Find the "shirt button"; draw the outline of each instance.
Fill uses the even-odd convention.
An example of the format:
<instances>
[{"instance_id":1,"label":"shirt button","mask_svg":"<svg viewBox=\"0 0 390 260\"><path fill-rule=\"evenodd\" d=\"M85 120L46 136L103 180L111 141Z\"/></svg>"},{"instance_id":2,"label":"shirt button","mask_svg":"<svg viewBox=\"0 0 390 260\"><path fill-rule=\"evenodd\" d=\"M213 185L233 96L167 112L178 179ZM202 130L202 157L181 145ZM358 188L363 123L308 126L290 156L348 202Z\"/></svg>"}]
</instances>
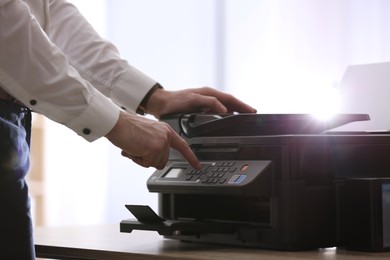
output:
<instances>
[{"instance_id":1,"label":"shirt button","mask_svg":"<svg viewBox=\"0 0 390 260\"><path fill-rule=\"evenodd\" d=\"M85 135L89 135L91 132L92 131L88 128L84 128L83 131L83 132Z\"/></svg>"},{"instance_id":2,"label":"shirt button","mask_svg":"<svg viewBox=\"0 0 390 260\"><path fill-rule=\"evenodd\" d=\"M30 105L36 105L37 103L37 101L33 99L31 100L30 101Z\"/></svg>"}]
</instances>

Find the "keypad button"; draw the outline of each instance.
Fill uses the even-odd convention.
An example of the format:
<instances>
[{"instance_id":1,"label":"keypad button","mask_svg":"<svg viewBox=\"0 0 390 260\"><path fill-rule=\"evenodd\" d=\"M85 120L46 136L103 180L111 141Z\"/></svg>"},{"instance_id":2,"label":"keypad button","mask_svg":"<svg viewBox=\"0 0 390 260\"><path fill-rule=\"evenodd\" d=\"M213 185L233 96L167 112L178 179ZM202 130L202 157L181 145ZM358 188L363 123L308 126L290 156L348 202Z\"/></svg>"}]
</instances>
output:
<instances>
[{"instance_id":1,"label":"keypad button","mask_svg":"<svg viewBox=\"0 0 390 260\"><path fill-rule=\"evenodd\" d=\"M224 173L220 173L216 176L219 178L225 177L224 176L225 174Z\"/></svg>"},{"instance_id":2,"label":"keypad button","mask_svg":"<svg viewBox=\"0 0 390 260\"><path fill-rule=\"evenodd\" d=\"M234 172L238 169L234 167L235 168L230 168L229 172L233 173Z\"/></svg>"},{"instance_id":3,"label":"keypad button","mask_svg":"<svg viewBox=\"0 0 390 260\"><path fill-rule=\"evenodd\" d=\"M222 178L219 182L219 184L224 184L225 183L227 179L225 177L223 180Z\"/></svg>"},{"instance_id":4,"label":"keypad button","mask_svg":"<svg viewBox=\"0 0 390 260\"><path fill-rule=\"evenodd\" d=\"M237 163L229 161L218 161L220 162L205 163L202 170L197 170L191 167L185 168L186 174L183 178L187 181L206 184L219 185L228 183L232 183L241 182L241 179L238 178L239 174L235 173L238 172Z\"/></svg>"}]
</instances>

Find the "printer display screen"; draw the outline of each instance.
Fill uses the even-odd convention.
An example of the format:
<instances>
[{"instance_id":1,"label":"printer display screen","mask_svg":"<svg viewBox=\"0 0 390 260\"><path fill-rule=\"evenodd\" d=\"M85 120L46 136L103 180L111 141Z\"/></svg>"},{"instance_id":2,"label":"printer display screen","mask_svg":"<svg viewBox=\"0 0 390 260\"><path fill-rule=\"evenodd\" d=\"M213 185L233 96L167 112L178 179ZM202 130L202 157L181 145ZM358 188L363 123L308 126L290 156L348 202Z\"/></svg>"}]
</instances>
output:
<instances>
[{"instance_id":1,"label":"printer display screen","mask_svg":"<svg viewBox=\"0 0 390 260\"><path fill-rule=\"evenodd\" d=\"M185 175L186 173L184 168L172 168L162 177L165 178L176 178L174 179L180 178L180 177Z\"/></svg>"},{"instance_id":2,"label":"printer display screen","mask_svg":"<svg viewBox=\"0 0 390 260\"><path fill-rule=\"evenodd\" d=\"M382 186L382 214L383 234L383 246L386 247L390 247L390 183L383 183Z\"/></svg>"}]
</instances>

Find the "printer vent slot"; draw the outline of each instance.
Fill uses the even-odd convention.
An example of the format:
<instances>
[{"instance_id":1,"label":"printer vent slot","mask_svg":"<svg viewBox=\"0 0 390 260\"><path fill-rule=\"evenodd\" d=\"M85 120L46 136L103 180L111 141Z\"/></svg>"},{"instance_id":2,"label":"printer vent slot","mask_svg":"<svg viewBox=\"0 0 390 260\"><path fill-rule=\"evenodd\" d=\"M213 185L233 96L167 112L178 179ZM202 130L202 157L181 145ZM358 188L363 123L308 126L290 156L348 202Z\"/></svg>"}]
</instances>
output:
<instances>
[{"instance_id":1,"label":"printer vent slot","mask_svg":"<svg viewBox=\"0 0 390 260\"><path fill-rule=\"evenodd\" d=\"M199 220L212 221L233 222L237 223L238 222L269 226L271 225L271 205L270 198L262 197L225 196L220 196L200 195L194 196L183 194L174 196L175 219L182 219L189 218Z\"/></svg>"}]
</instances>

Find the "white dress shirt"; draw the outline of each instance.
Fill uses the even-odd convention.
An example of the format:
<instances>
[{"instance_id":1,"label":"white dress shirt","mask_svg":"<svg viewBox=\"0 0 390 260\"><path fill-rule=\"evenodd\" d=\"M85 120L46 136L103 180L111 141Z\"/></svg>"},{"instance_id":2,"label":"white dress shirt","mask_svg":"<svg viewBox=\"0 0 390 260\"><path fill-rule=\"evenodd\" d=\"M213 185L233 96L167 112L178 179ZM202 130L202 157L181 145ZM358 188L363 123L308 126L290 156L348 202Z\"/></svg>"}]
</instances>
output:
<instances>
[{"instance_id":1,"label":"white dress shirt","mask_svg":"<svg viewBox=\"0 0 390 260\"><path fill-rule=\"evenodd\" d=\"M0 0L0 87L21 102L33 110L46 116L70 128L90 142L108 133L117 122L120 110L135 111L143 98L156 82L133 67L120 57L115 47L110 43L99 36L73 5L63 0Z\"/></svg>"}]
</instances>

